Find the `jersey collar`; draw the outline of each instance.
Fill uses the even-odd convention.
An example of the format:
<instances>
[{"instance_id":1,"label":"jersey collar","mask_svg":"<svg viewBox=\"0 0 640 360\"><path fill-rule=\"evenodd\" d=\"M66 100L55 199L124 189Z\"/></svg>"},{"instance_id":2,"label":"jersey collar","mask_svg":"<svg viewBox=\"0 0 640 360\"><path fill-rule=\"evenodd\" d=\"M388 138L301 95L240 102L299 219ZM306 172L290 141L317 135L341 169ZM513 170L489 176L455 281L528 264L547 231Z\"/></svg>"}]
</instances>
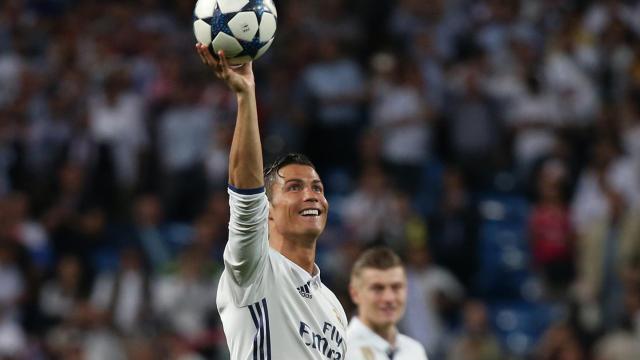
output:
<instances>
[{"instance_id":1,"label":"jersey collar","mask_svg":"<svg viewBox=\"0 0 640 360\"><path fill-rule=\"evenodd\" d=\"M290 268L300 279L304 283L308 282L312 285L317 287L321 286L320 270L318 266L314 262L314 269L313 271L314 275L309 274L309 273L294 262L287 258L281 254L290 264Z\"/></svg>"}]
</instances>

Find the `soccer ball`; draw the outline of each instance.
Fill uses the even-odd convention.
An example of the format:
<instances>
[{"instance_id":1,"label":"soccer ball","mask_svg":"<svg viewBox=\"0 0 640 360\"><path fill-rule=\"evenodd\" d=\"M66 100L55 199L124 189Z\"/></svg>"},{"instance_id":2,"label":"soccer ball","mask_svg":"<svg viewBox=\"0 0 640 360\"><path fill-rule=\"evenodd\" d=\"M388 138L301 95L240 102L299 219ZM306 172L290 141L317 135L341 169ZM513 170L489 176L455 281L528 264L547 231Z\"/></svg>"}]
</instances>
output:
<instances>
[{"instance_id":1,"label":"soccer ball","mask_svg":"<svg viewBox=\"0 0 640 360\"><path fill-rule=\"evenodd\" d=\"M215 54L222 49L230 64L241 64L258 58L264 54L272 44L276 30L277 12L273 0L198 0L195 6L193 18L193 29L197 41L207 46Z\"/></svg>"}]
</instances>

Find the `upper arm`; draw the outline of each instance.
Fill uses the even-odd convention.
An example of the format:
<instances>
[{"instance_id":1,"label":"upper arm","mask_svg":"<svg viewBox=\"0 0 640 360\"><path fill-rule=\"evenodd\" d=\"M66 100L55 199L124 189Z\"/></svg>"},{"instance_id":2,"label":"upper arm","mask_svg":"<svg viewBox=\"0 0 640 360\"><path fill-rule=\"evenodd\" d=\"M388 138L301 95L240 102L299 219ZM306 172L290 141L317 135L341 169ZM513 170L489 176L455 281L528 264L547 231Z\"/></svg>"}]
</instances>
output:
<instances>
[{"instance_id":1,"label":"upper arm","mask_svg":"<svg viewBox=\"0 0 640 360\"><path fill-rule=\"evenodd\" d=\"M240 286L245 286L256 281L257 277L264 270L268 256L268 202L263 188L244 190L237 189L230 186L229 191L230 216L229 225L229 236L224 253L225 268L231 277L234 283Z\"/></svg>"}]
</instances>

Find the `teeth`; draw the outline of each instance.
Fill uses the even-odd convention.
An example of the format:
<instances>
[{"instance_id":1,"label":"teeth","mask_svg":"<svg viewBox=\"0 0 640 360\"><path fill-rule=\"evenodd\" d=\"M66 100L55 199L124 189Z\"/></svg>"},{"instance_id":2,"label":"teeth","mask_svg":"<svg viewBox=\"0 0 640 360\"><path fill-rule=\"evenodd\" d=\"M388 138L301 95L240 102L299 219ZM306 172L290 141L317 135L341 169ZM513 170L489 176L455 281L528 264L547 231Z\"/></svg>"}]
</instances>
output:
<instances>
[{"instance_id":1,"label":"teeth","mask_svg":"<svg viewBox=\"0 0 640 360\"><path fill-rule=\"evenodd\" d=\"M310 215L317 216L319 215L319 211L316 209L308 209L303 211L302 210L302 215L305 216Z\"/></svg>"}]
</instances>

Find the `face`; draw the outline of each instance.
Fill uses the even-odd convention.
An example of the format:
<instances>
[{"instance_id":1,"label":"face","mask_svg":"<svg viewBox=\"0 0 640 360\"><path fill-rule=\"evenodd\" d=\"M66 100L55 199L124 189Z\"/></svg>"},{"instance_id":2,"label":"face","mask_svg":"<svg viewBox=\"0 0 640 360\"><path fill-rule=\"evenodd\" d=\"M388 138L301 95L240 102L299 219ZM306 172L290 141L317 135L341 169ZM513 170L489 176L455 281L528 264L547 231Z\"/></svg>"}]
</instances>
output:
<instances>
[{"instance_id":1,"label":"face","mask_svg":"<svg viewBox=\"0 0 640 360\"><path fill-rule=\"evenodd\" d=\"M365 324L374 329L386 328L390 326L394 326L400 320L404 313L406 304L407 292L406 276L403 268L399 266L385 270L381 270L370 268L363 269L360 275L353 280L350 289L352 299L358 307L358 313L360 318Z\"/></svg>"},{"instance_id":2,"label":"face","mask_svg":"<svg viewBox=\"0 0 640 360\"><path fill-rule=\"evenodd\" d=\"M272 192L269 218L272 230L280 234L285 238L307 237L315 239L322 233L326 224L328 208L328 203L324 195L324 187L316 171L311 166L292 164L279 169L277 180L272 185Z\"/></svg>"}]
</instances>

